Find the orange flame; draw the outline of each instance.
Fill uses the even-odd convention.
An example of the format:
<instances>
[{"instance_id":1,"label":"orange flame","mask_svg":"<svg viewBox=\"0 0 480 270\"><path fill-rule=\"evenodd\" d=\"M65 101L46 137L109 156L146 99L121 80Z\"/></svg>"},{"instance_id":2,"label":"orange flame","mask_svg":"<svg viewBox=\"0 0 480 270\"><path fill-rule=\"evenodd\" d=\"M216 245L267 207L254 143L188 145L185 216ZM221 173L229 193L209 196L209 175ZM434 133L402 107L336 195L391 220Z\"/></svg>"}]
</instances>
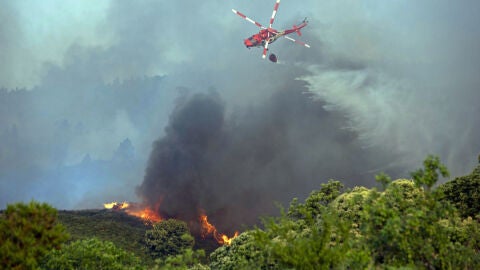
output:
<instances>
[{"instance_id":1,"label":"orange flame","mask_svg":"<svg viewBox=\"0 0 480 270\"><path fill-rule=\"evenodd\" d=\"M157 223L155 222L159 222L162 220L161 216L150 208L148 207L144 207L146 208L136 210L127 208L125 211L127 214L138 217L146 221L152 222Z\"/></svg>"},{"instance_id":2,"label":"orange flame","mask_svg":"<svg viewBox=\"0 0 480 270\"><path fill-rule=\"evenodd\" d=\"M131 205L127 202L121 202L123 203L116 202L112 202L110 203L106 203L104 204L104 208L109 209L124 209L129 207Z\"/></svg>"},{"instance_id":3,"label":"orange flame","mask_svg":"<svg viewBox=\"0 0 480 270\"><path fill-rule=\"evenodd\" d=\"M223 234L221 235L223 243L223 244L230 245L233 239L235 239L239 234L237 230L231 238L230 239L227 235Z\"/></svg>"},{"instance_id":4,"label":"orange flame","mask_svg":"<svg viewBox=\"0 0 480 270\"><path fill-rule=\"evenodd\" d=\"M104 204L104 208L108 209L117 210L122 210L128 214L134 216L138 217L145 221L150 222L160 222L162 219L160 215L149 207L143 207L137 204L125 202L120 203L116 202L112 202L110 203L106 203Z\"/></svg>"},{"instance_id":5,"label":"orange flame","mask_svg":"<svg viewBox=\"0 0 480 270\"><path fill-rule=\"evenodd\" d=\"M202 226L201 230L202 238L206 238L209 234L214 234L216 233L216 229L213 225L208 222L208 219L206 215L201 215L200 218L201 226Z\"/></svg>"},{"instance_id":6,"label":"orange flame","mask_svg":"<svg viewBox=\"0 0 480 270\"><path fill-rule=\"evenodd\" d=\"M139 217L147 223L145 224L161 222L163 218L157 213L159 212L154 210L148 206L142 206L141 204L135 203L121 202L123 203L115 202L105 203L103 208L119 211L123 211L129 215ZM209 223L207 215L201 214L199 218L201 226L201 235L204 239L210 235L220 244L225 245L230 245L233 239L234 239L240 234L236 231L233 236L229 238L226 234L222 234L218 232L215 226ZM159 209L160 203L159 202L155 209Z\"/></svg>"},{"instance_id":7,"label":"orange flame","mask_svg":"<svg viewBox=\"0 0 480 270\"><path fill-rule=\"evenodd\" d=\"M206 215L202 214L203 215L200 215L201 231L202 237L205 238L209 235L212 235L216 241L220 244L226 245L230 245L233 239L237 237L239 232L235 232L234 236L230 237L224 234L220 234L217 230L215 226L208 222L208 218Z\"/></svg>"}]
</instances>

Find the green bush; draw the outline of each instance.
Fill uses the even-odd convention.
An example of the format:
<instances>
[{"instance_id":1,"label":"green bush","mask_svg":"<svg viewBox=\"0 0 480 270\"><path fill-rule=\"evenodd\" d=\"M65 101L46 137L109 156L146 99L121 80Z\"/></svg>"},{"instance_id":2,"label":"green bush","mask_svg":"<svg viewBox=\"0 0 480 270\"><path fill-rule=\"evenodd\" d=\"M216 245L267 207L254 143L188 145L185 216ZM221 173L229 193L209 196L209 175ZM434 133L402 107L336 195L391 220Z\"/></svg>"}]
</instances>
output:
<instances>
[{"instance_id":1,"label":"green bush","mask_svg":"<svg viewBox=\"0 0 480 270\"><path fill-rule=\"evenodd\" d=\"M210 255L210 267L212 270L219 269L225 270L246 269L257 269L265 265L267 253L256 243L253 235L253 231L247 231L234 238L230 245L225 245L218 248L212 253Z\"/></svg>"},{"instance_id":2,"label":"green bush","mask_svg":"<svg viewBox=\"0 0 480 270\"><path fill-rule=\"evenodd\" d=\"M291 203L288 212L288 216L294 219L314 218L317 216L322 214L331 202L335 200L341 193L344 186L341 182L334 180L329 180L327 183L321 184L321 189L312 191L306 199L304 204L298 203L297 198L294 198Z\"/></svg>"},{"instance_id":3,"label":"green bush","mask_svg":"<svg viewBox=\"0 0 480 270\"><path fill-rule=\"evenodd\" d=\"M253 233L256 245L267 254L263 257L267 259L264 264L266 268L281 269L328 269L343 268L349 248L349 244L348 226L329 211L326 211L314 219L297 220L293 220L283 216L277 219L271 219L264 222L265 230L256 229Z\"/></svg>"},{"instance_id":4,"label":"green bush","mask_svg":"<svg viewBox=\"0 0 480 270\"><path fill-rule=\"evenodd\" d=\"M455 178L455 179L444 184L439 186L439 190L444 194L442 199L450 202L458 209L460 213L463 218L471 217L474 218L478 215L480 215L480 165L478 165L472 172L471 174L464 176Z\"/></svg>"},{"instance_id":5,"label":"green bush","mask_svg":"<svg viewBox=\"0 0 480 270\"><path fill-rule=\"evenodd\" d=\"M192 250L191 248L187 248L180 254L173 256L169 256L164 259L159 259L154 269L169 270L208 270L211 269L207 266L202 264L201 261L205 256L204 250Z\"/></svg>"},{"instance_id":6,"label":"green bush","mask_svg":"<svg viewBox=\"0 0 480 270\"><path fill-rule=\"evenodd\" d=\"M56 222L57 210L45 203L39 203L32 200L29 204L21 203L12 204L8 205L0 220L0 264L7 269L35 269L43 256L51 250L60 248L61 244L68 239L68 235L65 231L64 227Z\"/></svg>"},{"instance_id":7,"label":"green bush","mask_svg":"<svg viewBox=\"0 0 480 270\"><path fill-rule=\"evenodd\" d=\"M376 178L383 186L383 191L361 187L356 187L349 191L341 193L343 186L339 181L330 181L317 191L313 191L303 204L293 200L287 213L277 218L264 219L264 228L246 231L232 241L231 245L218 248L210 256L210 269L480 269L480 224L473 218L462 219L456 208L440 197L442 193L432 189L440 176L448 176L448 171L435 156L429 156L424 163L424 168L412 173L413 180L403 179L392 181L388 175L382 174ZM477 189L462 192L475 199Z\"/></svg>"},{"instance_id":8,"label":"green bush","mask_svg":"<svg viewBox=\"0 0 480 270\"><path fill-rule=\"evenodd\" d=\"M139 258L128 252L115 246L112 242L106 241L102 241L96 238L90 238L92 239L78 240L63 246L61 250L54 250L48 254L42 264L42 268L47 269L62 269L69 270L78 269L93 270L97 269L112 270L137 269L143 269Z\"/></svg>"},{"instance_id":9,"label":"green bush","mask_svg":"<svg viewBox=\"0 0 480 270\"><path fill-rule=\"evenodd\" d=\"M151 229L150 225L145 224L145 222L139 218L127 214L121 211L103 210L62 210L58 211L58 221L64 225L71 237L70 241L82 240L83 239L97 238L104 241L109 241L115 244L115 246L124 250L135 254L148 264L153 266L154 260L146 253L144 239L146 230Z\"/></svg>"},{"instance_id":10,"label":"green bush","mask_svg":"<svg viewBox=\"0 0 480 270\"><path fill-rule=\"evenodd\" d=\"M187 225L185 222L173 219L170 219L154 224L152 230L146 230L145 237L146 248L153 258L165 258L168 256L182 254L185 249L194 247L194 239L190 233Z\"/></svg>"},{"instance_id":11,"label":"green bush","mask_svg":"<svg viewBox=\"0 0 480 270\"><path fill-rule=\"evenodd\" d=\"M444 177L449 177L449 172L445 165L441 163L438 156L429 155L423 162L424 167L417 170L411 173L412 178L414 182L417 186L422 186L429 190L433 187L433 185L437 182L440 175Z\"/></svg>"},{"instance_id":12,"label":"green bush","mask_svg":"<svg viewBox=\"0 0 480 270\"><path fill-rule=\"evenodd\" d=\"M480 232L474 230L475 225L471 222L462 222L458 216L456 209L440 201L432 194L417 186L410 180L396 180L390 184L384 192L373 194L364 207L362 223L362 233L377 265L401 267L408 266L420 269L474 269L480 266L473 258L478 257L478 242L468 243L465 234L466 230L470 233L469 238L479 239Z\"/></svg>"},{"instance_id":13,"label":"green bush","mask_svg":"<svg viewBox=\"0 0 480 270\"><path fill-rule=\"evenodd\" d=\"M319 191L313 191L303 204L294 199L291 204L287 214L283 213L279 218L266 218L263 222L264 228L245 232L232 241L231 245L221 247L210 255L210 269L329 269L346 267L345 263L349 248L349 223L343 221L330 209L329 205L338 196L343 185L337 181L330 181L322 186Z\"/></svg>"}]
</instances>

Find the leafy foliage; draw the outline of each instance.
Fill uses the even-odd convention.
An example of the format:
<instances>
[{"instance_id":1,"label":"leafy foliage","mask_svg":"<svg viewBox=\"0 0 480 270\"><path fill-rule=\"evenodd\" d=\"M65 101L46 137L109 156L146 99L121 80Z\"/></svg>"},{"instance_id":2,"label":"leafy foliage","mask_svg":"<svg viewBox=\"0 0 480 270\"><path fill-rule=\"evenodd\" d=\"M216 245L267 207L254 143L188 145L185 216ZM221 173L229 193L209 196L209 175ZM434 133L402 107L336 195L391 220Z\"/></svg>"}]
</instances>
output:
<instances>
[{"instance_id":1,"label":"leafy foliage","mask_svg":"<svg viewBox=\"0 0 480 270\"><path fill-rule=\"evenodd\" d=\"M441 212L438 214L444 214L440 205L432 204L425 196L422 189L418 187L411 180L398 180L391 183L387 188L384 193L377 193L372 196L365 206L365 210L363 214L362 225L363 233L370 248L373 252L374 261L378 264L384 264L396 266L415 265L422 265L423 262L427 261L429 265L434 265L434 257L438 256L442 249L439 245L447 240L442 238L445 234L442 235L441 226L438 224L439 216L432 213Z\"/></svg>"},{"instance_id":2,"label":"leafy foliage","mask_svg":"<svg viewBox=\"0 0 480 270\"><path fill-rule=\"evenodd\" d=\"M323 213L328 205L336 198L340 195L342 190L344 186L341 182L334 180L329 180L327 183L321 184L321 189L312 191L310 195L306 199L304 204L299 204L297 199L295 197L290 205L288 212L288 216L295 219L306 218L313 218Z\"/></svg>"},{"instance_id":3,"label":"leafy foliage","mask_svg":"<svg viewBox=\"0 0 480 270\"><path fill-rule=\"evenodd\" d=\"M68 239L68 235L65 231L64 227L56 222L57 210L45 203L40 203L32 201L28 204L22 203L10 204L0 219L0 264L7 269L33 269L37 268L39 260L52 249L57 249Z\"/></svg>"},{"instance_id":4,"label":"leafy foliage","mask_svg":"<svg viewBox=\"0 0 480 270\"><path fill-rule=\"evenodd\" d=\"M436 156L428 156L420 169L412 173L412 179L391 180L384 172L375 178L382 186L381 190L358 187L343 192L343 183L332 180L311 193L302 204L295 198L286 212L282 210L280 217L263 218L263 228L256 228L243 232L228 245L219 247L209 257L209 266L202 264L206 262L204 250L193 250L194 241L185 222L171 219L147 227L142 221L120 212L100 210L76 211L61 211L59 220L65 224L74 241L57 250L65 239L65 233L61 226L56 229L55 209L44 205L35 204L10 207L0 218L0 256L2 264L14 269L35 269L43 255L48 252L41 266L47 269L142 269L147 266L156 269L388 269L480 269L480 223L479 206L480 165L469 175L459 178L433 189L440 176L448 176L448 171ZM136 251L136 256L124 250Z\"/></svg>"},{"instance_id":5,"label":"leafy foliage","mask_svg":"<svg viewBox=\"0 0 480 270\"><path fill-rule=\"evenodd\" d=\"M389 176L383 172L381 172L381 173L375 176L375 180L382 185L383 190L384 189L390 184L392 180L390 176Z\"/></svg>"},{"instance_id":6,"label":"leafy foliage","mask_svg":"<svg viewBox=\"0 0 480 270\"><path fill-rule=\"evenodd\" d=\"M424 167L412 174L414 180L402 179L392 181L387 174L378 175L377 180L384 186L384 191L360 187L341 193L343 186L340 182L332 180L322 186L320 190L312 192L304 203L299 203L297 199L293 200L287 213L278 218L264 218L264 228L251 230L243 233L228 246L221 247L210 255L211 269L376 269L480 269L480 236L479 223L472 218L462 219L455 208L449 203L439 199L438 192L430 190L437 181L440 175L447 176L448 172L437 157L429 156L424 163Z\"/></svg>"},{"instance_id":7,"label":"leafy foliage","mask_svg":"<svg viewBox=\"0 0 480 270\"><path fill-rule=\"evenodd\" d=\"M257 263L266 261L266 253L255 243L252 231L246 231L234 239L230 245L225 245L220 247L210 254L210 265L211 269L223 269L227 270L242 269L257 269L262 267Z\"/></svg>"},{"instance_id":8,"label":"leafy foliage","mask_svg":"<svg viewBox=\"0 0 480 270\"><path fill-rule=\"evenodd\" d=\"M366 205L367 201L375 190L368 189L364 187L354 187L353 189L338 196L331 204L332 211L337 215L340 220L347 224L350 224L349 244L350 248L345 256L345 265L350 267L352 269L364 269L371 266L372 262L370 250L366 243L365 236L361 233L362 218L362 214Z\"/></svg>"},{"instance_id":9,"label":"leafy foliage","mask_svg":"<svg viewBox=\"0 0 480 270\"><path fill-rule=\"evenodd\" d=\"M136 256L141 258L148 265L153 265L154 261L149 254L145 253L145 244L144 240L145 232L152 227L139 218L129 215L121 211L115 211L103 209L101 210L86 210L72 211L60 210L58 213L58 219L66 228L71 237L71 241L95 238L105 241L109 241L113 243L118 247L129 252L133 252Z\"/></svg>"},{"instance_id":10,"label":"leafy foliage","mask_svg":"<svg viewBox=\"0 0 480 270\"><path fill-rule=\"evenodd\" d=\"M459 210L460 214L463 218L471 217L474 218L478 215L480 215L480 165L478 165L472 172L471 174L464 176L455 178L455 179L444 184L439 186L439 190L443 193L443 200L446 200L450 202Z\"/></svg>"},{"instance_id":11,"label":"leafy foliage","mask_svg":"<svg viewBox=\"0 0 480 270\"><path fill-rule=\"evenodd\" d=\"M152 230L147 230L145 234L145 241L148 252L155 258L164 258L170 255L175 255L182 254L185 249L194 247L194 239L190 233L187 225L185 222L173 219L170 219L154 224Z\"/></svg>"},{"instance_id":12,"label":"leafy foliage","mask_svg":"<svg viewBox=\"0 0 480 270\"><path fill-rule=\"evenodd\" d=\"M344 219L352 223L352 227L358 228L359 226L362 211L366 201L372 194L373 190L363 187L354 187L353 189L338 196L335 200L331 202L331 206L340 218Z\"/></svg>"},{"instance_id":13,"label":"leafy foliage","mask_svg":"<svg viewBox=\"0 0 480 270\"><path fill-rule=\"evenodd\" d=\"M323 184L320 190L312 192L303 205L294 200L291 204L287 215L283 212L281 217L263 219L264 229L257 229L243 233L228 246L221 247L210 255L212 269L328 269L342 266L345 255L348 248L348 226L329 211L328 205L338 196L343 185L337 181L330 181L326 184Z\"/></svg>"},{"instance_id":14,"label":"leafy foliage","mask_svg":"<svg viewBox=\"0 0 480 270\"><path fill-rule=\"evenodd\" d=\"M362 214L361 226L365 241L371 252L376 265L400 267L407 266L423 269L461 269L476 268L480 267L478 258L478 240L468 241L464 232L469 230L471 239L478 239L480 232L473 229L479 225L471 222L462 222L455 208L438 198L438 192L430 192L430 188L435 184L439 177L438 170L442 176L448 175L448 171L439 161L438 157L428 156L424 163L424 169L420 169L413 173L413 180L402 179L391 182L384 192L373 192L365 204ZM426 187L425 191L422 186Z\"/></svg>"},{"instance_id":15,"label":"leafy foliage","mask_svg":"<svg viewBox=\"0 0 480 270\"><path fill-rule=\"evenodd\" d=\"M439 177L439 173L444 177L448 177L449 173L445 165L441 164L438 156L429 155L423 162L424 165L424 169L419 169L411 173L412 178L414 182L417 186L425 186L429 191L433 185L437 182Z\"/></svg>"},{"instance_id":16,"label":"leafy foliage","mask_svg":"<svg viewBox=\"0 0 480 270\"><path fill-rule=\"evenodd\" d=\"M191 248L187 248L180 254L173 256L169 256L162 260L162 259L158 260L158 265L156 265L154 269L171 270L188 270L186 269L195 270L208 270L211 268L202 264L201 261L205 256L205 252L202 250L192 250Z\"/></svg>"},{"instance_id":17,"label":"leafy foliage","mask_svg":"<svg viewBox=\"0 0 480 270\"><path fill-rule=\"evenodd\" d=\"M271 219L264 222L265 230L256 229L253 233L256 244L267 253L263 258L267 258L265 265L276 269L327 269L338 268L343 264L348 247L348 227L333 215L326 211L313 220L297 221L284 216L277 219Z\"/></svg>"},{"instance_id":18,"label":"leafy foliage","mask_svg":"<svg viewBox=\"0 0 480 270\"><path fill-rule=\"evenodd\" d=\"M86 269L84 270L93 269L117 270L136 269L143 269L140 262L140 259L133 254L116 247L112 242L106 241L102 241L96 238L92 238L90 239L78 240L63 246L61 250L55 250L49 253L42 265L44 269Z\"/></svg>"}]
</instances>

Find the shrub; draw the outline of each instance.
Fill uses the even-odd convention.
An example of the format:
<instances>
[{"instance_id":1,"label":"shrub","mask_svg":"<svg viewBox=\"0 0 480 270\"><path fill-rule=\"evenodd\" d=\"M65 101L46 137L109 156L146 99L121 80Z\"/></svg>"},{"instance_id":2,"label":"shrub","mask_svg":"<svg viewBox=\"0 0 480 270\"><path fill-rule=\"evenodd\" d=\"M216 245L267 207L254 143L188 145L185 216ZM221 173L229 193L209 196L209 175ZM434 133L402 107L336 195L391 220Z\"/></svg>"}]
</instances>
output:
<instances>
[{"instance_id":1,"label":"shrub","mask_svg":"<svg viewBox=\"0 0 480 270\"><path fill-rule=\"evenodd\" d=\"M446 200L450 202L459 210L460 214L463 218L471 217L474 218L478 215L480 215L480 165L478 165L471 174L464 176L455 178L455 179L444 184L439 186L439 190L443 193L443 200Z\"/></svg>"},{"instance_id":2,"label":"shrub","mask_svg":"<svg viewBox=\"0 0 480 270\"><path fill-rule=\"evenodd\" d=\"M54 250L48 254L42 264L42 267L46 269L93 269L115 270L134 269L143 269L140 262L140 259L128 252L115 246L112 242L106 241L102 241L96 238L92 238L90 239L78 240L64 246L59 250Z\"/></svg>"},{"instance_id":3,"label":"shrub","mask_svg":"<svg viewBox=\"0 0 480 270\"><path fill-rule=\"evenodd\" d=\"M162 259L158 260L158 265L153 269L155 270L159 269L164 270L207 270L211 269L208 266L201 264L201 259L205 258L205 254L204 250L192 250L191 248L187 248L180 254L173 256L169 256L162 260Z\"/></svg>"},{"instance_id":4,"label":"shrub","mask_svg":"<svg viewBox=\"0 0 480 270\"><path fill-rule=\"evenodd\" d=\"M39 203L32 200L29 204L21 203L12 204L8 205L3 215L0 219L0 264L7 269L35 269L42 257L51 250L60 248L61 244L68 239L68 235L65 231L64 227L56 222L57 210L45 203Z\"/></svg>"},{"instance_id":5,"label":"shrub","mask_svg":"<svg viewBox=\"0 0 480 270\"><path fill-rule=\"evenodd\" d=\"M185 222L173 219L170 219L154 224L152 230L146 230L145 237L146 248L153 258L164 258L170 255L175 255L183 253L185 249L194 247L194 239L190 233L187 225Z\"/></svg>"}]
</instances>

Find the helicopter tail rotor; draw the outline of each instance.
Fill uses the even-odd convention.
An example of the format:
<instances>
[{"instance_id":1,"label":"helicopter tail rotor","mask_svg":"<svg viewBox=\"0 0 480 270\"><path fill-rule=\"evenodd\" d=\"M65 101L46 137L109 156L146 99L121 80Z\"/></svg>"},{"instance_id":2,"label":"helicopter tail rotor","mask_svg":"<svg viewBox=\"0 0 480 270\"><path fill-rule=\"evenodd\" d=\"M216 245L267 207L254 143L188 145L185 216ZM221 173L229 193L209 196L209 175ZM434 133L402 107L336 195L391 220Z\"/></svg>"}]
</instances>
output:
<instances>
[{"instance_id":1,"label":"helicopter tail rotor","mask_svg":"<svg viewBox=\"0 0 480 270\"><path fill-rule=\"evenodd\" d=\"M299 26L293 25L293 29L294 29L298 36L301 36L302 34L299 28L297 27Z\"/></svg>"}]
</instances>

